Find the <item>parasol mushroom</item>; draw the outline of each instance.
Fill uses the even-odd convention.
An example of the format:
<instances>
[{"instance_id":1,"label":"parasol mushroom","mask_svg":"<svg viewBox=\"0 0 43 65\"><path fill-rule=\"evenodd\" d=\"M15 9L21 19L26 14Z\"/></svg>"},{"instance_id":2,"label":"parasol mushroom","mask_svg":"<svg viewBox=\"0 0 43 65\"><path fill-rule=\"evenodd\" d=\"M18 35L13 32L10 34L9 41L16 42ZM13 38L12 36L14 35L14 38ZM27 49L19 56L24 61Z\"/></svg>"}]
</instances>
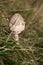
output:
<instances>
[{"instance_id":1,"label":"parasol mushroom","mask_svg":"<svg viewBox=\"0 0 43 65\"><path fill-rule=\"evenodd\" d=\"M25 22L22 16L18 13L17 13L14 15L13 16L10 21L9 23L9 27L10 29L13 33L14 35L15 33L15 41L19 41L19 35L25 28Z\"/></svg>"}]
</instances>

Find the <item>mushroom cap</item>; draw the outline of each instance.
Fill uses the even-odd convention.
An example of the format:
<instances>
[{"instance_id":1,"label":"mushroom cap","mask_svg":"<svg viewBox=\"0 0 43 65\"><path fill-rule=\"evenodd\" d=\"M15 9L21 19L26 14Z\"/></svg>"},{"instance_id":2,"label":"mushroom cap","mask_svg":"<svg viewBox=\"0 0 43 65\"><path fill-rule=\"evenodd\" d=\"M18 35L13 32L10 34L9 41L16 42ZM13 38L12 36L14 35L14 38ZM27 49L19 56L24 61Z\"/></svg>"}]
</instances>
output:
<instances>
[{"instance_id":1,"label":"mushroom cap","mask_svg":"<svg viewBox=\"0 0 43 65\"><path fill-rule=\"evenodd\" d=\"M13 31L17 34L21 33L25 28L25 22L23 18L20 14L16 13L15 16L14 14L9 23L10 30L13 32Z\"/></svg>"}]
</instances>

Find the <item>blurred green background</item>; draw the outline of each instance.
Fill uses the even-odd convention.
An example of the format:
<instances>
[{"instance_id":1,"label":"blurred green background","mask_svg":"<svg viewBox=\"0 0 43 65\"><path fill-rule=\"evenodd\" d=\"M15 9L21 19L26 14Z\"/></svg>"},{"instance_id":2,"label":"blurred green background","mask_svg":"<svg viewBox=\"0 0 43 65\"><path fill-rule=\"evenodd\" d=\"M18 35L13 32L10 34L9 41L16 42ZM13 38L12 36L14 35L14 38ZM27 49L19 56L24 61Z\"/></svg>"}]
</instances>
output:
<instances>
[{"instance_id":1,"label":"blurred green background","mask_svg":"<svg viewBox=\"0 0 43 65\"><path fill-rule=\"evenodd\" d=\"M43 0L0 0L0 65L43 65ZM9 28L9 22L11 18L15 13L17 13L21 14L24 19L26 23L26 29L19 35L20 39L19 37L20 41L18 42L21 44L17 45L13 38L13 35L11 35L6 44L6 41L11 32Z\"/></svg>"}]
</instances>

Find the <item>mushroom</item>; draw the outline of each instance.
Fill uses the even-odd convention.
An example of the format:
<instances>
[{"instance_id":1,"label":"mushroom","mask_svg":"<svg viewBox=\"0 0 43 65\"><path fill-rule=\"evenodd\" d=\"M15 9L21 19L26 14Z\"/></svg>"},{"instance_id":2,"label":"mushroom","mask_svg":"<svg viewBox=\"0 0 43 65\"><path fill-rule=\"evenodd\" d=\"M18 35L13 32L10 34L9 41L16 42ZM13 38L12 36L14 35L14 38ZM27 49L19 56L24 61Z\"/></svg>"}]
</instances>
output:
<instances>
[{"instance_id":1,"label":"mushroom","mask_svg":"<svg viewBox=\"0 0 43 65\"><path fill-rule=\"evenodd\" d=\"M15 33L15 41L19 41L19 35L25 28L25 22L22 16L18 13L17 13L15 14L14 14L9 23L9 27L10 29L13 33L14 35Z\"/></svg>"}]
</instances>

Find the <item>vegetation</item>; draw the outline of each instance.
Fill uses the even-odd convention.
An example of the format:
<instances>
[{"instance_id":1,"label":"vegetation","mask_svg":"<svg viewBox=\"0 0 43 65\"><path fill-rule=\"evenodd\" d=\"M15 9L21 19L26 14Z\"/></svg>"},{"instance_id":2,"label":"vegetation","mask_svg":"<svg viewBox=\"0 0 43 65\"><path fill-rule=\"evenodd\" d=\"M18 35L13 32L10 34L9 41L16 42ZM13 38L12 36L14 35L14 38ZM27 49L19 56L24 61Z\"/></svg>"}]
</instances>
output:
<instances>
[{"instance_id":1,"label":"vegetation","mask_svg":"<svg viewBox=\"0 0 43 65\"><path fill-rule=\"evenodd\" d=\"M43 65L43 0L0 0L0 65ZM11 32L9 28L9 22L11 18L15 13L20 13L23 17L26 23L26 29L19 35L20 39L19 43L21 44L17 45L13 38L13 35L11 35L9 39L8 39L8 35L9 36ZM7 38L8 40L7 42L6 43Z\"/></svg>"}]
</instances>

